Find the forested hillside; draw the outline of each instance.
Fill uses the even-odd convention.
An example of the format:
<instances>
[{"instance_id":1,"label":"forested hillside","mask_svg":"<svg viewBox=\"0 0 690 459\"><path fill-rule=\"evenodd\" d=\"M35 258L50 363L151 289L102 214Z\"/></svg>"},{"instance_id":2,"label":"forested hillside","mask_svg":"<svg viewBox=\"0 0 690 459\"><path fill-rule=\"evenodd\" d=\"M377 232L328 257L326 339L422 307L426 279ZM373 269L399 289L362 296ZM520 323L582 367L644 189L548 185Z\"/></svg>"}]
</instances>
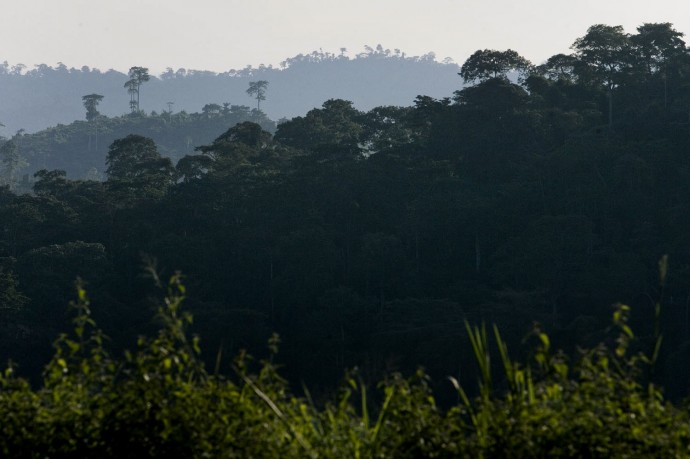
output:
<instances>
[{"instance_id":1,"label":"forested hillside","mask_svg":"<svg viewBox=\"0 0 690 459\"><path fill-rule=\"evenodd\" d=\"M170 112L148 115L140 111L122 116L109 118L99 113L97 106L93 108L95 113L89 121L79 121L42 130L34 134L19 133L8 139L1 140L5 157L16 156L16 160L8 163L4 170L5 176L0 182L20 191L30 191L34 181L33 174L42 169L55 169L64 170L70 179L104 180L105 162L109 146L116 140L131 134L146 136L154 140L160 153L176 162L187 154L193 153L196 146L211 142L229 126L248 121L256 123L269 132L275 132L275 123L261 111L245 106L209 103L204 106L200 113Z\"/></svg>"},{"instance_id":2,"label":"forested hillside","mask_svg":"<svg viewBox=\"0 0 690 459\"><path fill-rule=\"evenodd\" d=\"M482 384L491 384L492 366L505 368L495 376L496 392L479 390L481 416L464 408L453 414L472 423L472 428L407 425L400 419L426 419L420 414L396 418L400 431L431 442L432 432L475 432L432 440L449 451L466 441L492 458L520 446L523 433L550 457L611 457L629 447L633 457L643 457L655 448L644 442L652 438L687 455L688 435L678 426L678 437L663 436L662 422L685 424L686 415L664 410L659 383L670 400L688 396L690 341L690 54L682 35L669 24L643 24L630 36L619 27L595 25L573 43L573 54L555 56L536 66L514 51L478 50L461 67L452 97L418 96L410 107L380 106L364 112L349 101L331 97L318 108L273 126L257 109L251 122L218 117L228 124L211 140L175 162L164 154L174 147L177 155L188 152L187 146L131 133L110 142L104 159L105 180L71 179L61 170L37 171L31 194L11 191L19 185L7 173L24 136L7 141L2 148L6 184L0 191L0 298L4 312L0 330L0 356L20 362L17 372L38 381L55 336L67 326L75 276L82 277L91 298L93 316L109 337L115 353L137 346L137 335L157 330L162 320L153 318L157 279L183 272L174 282L194 319L190 331L200 334L201 360L221 374L245 348L261 356L273 331L281 335L280 353L270 358L298 391L307 390L317 405L334 392L345 368L358 368L352 389L399 371L409 375L421 364L432 378L412 388L394 377L387 381L425 406L409 404L394 413L429 410L427 390L435 389L445 406L461 396L445 379L452 375L461 387L476 387L478 359ZM464 322L496 324L508 349L536 366L511 365L505 358L485 362L486 336L465 328ZM552 424L553 443L539 443L541 409L570 426L562 438L588 438L606 445L592 453L587 444L560 451L558 424ZM285 387L272 376L260 380L278 398L285 396L285 416L294 416ZM585 420L596 400L602 401L608 421ZM136 123L165 126L166 116L137 116ZM140 369L151 363L157 347L143 353ZM265 400L247 376L245 390ZM161 332L165 347L181 338ZM198 115L200 129L219 126ZM74 161L89 150L75 145ZM597 424L614 430L599 438ZM659 415L646 428L631 426ZM630 438L614 448L607 441ZM174 140L172 127L160 137ZM386 409L388 389L379 395ZM661 430L641 436L650 426ZM565 353L545 355L556 347Z\"/></svg>"},{"instance_id":3,"label":"forested hillside","mask_svg":"<svg viewBox=\"0 0 690 459\"><path fill-rule=\"evenodd\" d=\"M146 112L200 112L207 103L256 106L245 92L250 81L265 80L270 84L263 110L273 120L300 115L331 98L342 98L353 101L360 110L368 110L379 105L409 105L419 93L441 98L456 89L459 66L450 62L438 63L432 53L422 56L409 56L398 50L385 49L379 45L375 49L367 46L364 51L353 56L317 51L288 58L279 67L263 66L219 73L187 69L169 69L159 75L153 75L141 88L140 109ZM79 69L42 64L32 67L6 62L0 68L0 121L5 127L0 127L0 134L9 137L20 129L33 132L56 125L84 119L82 96L93 93L103 95L100 110L105 116L114 117L129 113L129 97L124 85L129 79L128 75L119 71L83 67ZM133 61L132 65L145 65Z\"/></svg>"}]
</instances>

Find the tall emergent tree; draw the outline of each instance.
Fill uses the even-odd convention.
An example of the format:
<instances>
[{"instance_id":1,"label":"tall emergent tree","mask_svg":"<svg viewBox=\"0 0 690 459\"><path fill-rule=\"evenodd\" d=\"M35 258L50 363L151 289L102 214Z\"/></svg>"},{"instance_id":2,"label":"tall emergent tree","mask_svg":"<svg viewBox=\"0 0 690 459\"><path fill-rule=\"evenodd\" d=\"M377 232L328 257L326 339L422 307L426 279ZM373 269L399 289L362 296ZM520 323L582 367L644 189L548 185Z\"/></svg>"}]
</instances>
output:
<instances>
[{"instance_id":1,"label":"tall emergent tree","mask_svg":"<svg viewBox=\"0 0 690 459\"><path fill-rule=\"evenodd\" d=\"M649 75L653 75L660 72L664 73L669 62L686 54L686 43L682 38L684 34L674 29L671 23L645 23L637 28L637 34L630 37L631 44L637 59L635 63L637 68L642 68Z\"/></svg>"},{"instance_id":2,"label":"tall emergent tree","mask_svg":"<svg viewBox=\"0 0 690 459\"><path fill-rule=\"evenodd\" d=\"M101 113L97 110L97 106L104 97L103 95L92 93L94 94L84 95L82 98L84 106L86 110L86 119L90 122L96 119Z\"/></svg>"},{"instance_id":3,"label":"tall emergent tree","mask_svg":"<svg viewBox=\"0 0 690 459\"><path fill-rule=\"evenodd\" d=\"M89 123L91 123L91 127L93 132L89 132L88 141L88 151L91 151L92 139L92 133L95 134L96 144L96 149L98 142L98 123L96 122L101 115L97 108L98 105L104 97L103 95L93 93L82 97L84 107L86 108L86 118Z\"/></svg>"},{"instance_id":4,"label":"tall emergent tree","mask_svg":"<svg viewBox=\"0 0 690 459\"><path fill-rule=\"evenodd\" d=\"M264 80L260 80L258 81L249 83L249 87L246 92L250 96L257 100L257 109L260 110L260 102L266 99L266 92L269 82Z\"/></svg>"},{"instance_id":5,"label":"tall emergent tree","mask_svg":"<svg viewBox=\"0 0 690 459\"><path fill-rule=\"evenodd\" d=\"M138 113L140 110L140 88L141 84L150 80L150 76L148 72L148 68L135 66L130 68L128 74L130 78L124 85L130 95L130 108L133 113Z\"/></svg>"},{"instance_id":6,"label":"tall emergent tree","mask_svg":"<svg viewBox=\"0 0 690 459\"><path fill-rule=\"evenodd\" d=\"M608 116L609 128L613 123L613 91L620 83L621 78L624 74L623 70L628 68L632 63L630 57L630 36L625 33L622 26L610 26L602 24L597 24L590 27L585 36L578 38L571 47L580 63L576 68L579 81L586 84L603 86L607 90L608 104Z\"/></svg>"},{"instance_id":7,"label":"tall emergent tree","mask_svg":"<svg viewBox=\"0 0 690 459\"><path fill-rule=\"evenodd\" d=\"M688 61L688 55L685 41L681 38L685 35L675 30L671 23L645 23L637 28L637 34L629 37L635 57L635 63L634 68L639 72L643 72L643 80L655 81L663 86L663 100L664 108L668 108L668 84L670 80L682 81L682 79L674 78L674 73L681 76L684 72L677 73L673 71L674 67L678 69L683 68L682 61Z\"/></svg>"}]
</instances>

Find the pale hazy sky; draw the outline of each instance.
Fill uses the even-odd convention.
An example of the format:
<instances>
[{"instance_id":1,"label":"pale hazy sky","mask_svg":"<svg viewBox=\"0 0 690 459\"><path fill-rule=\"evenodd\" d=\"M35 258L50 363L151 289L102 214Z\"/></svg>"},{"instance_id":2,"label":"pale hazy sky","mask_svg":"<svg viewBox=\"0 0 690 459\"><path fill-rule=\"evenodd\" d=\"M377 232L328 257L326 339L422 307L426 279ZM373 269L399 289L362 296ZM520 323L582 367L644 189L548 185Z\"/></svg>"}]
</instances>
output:
<instances>
[{"instance_id":1,"label":"pale hazy sky","mask_svg":"<svg viewBox=\"0 0 690 459\"><path fill-rule=\"evenodd\" d=\"M262 63L276 65L285 58L319 49L336 53L344 46L351 55L363 51L364 45L398 48L410 55L421 55L433 50L439 60L449 56L460 64L478 48L514 49L537 64L554 54L569 51L569 46L593 24L622 25L629 33L644 22L672 22L679 31L690 34L690 0L422 0L15 0L0 0L0 60L32 66L43 62L53 66L60 61L71 67L86 65L104 70L111 68L125 71L133 65L149 67L153 73L161 73L166 67L223 71Z\"/></svg>"}]
</instances>

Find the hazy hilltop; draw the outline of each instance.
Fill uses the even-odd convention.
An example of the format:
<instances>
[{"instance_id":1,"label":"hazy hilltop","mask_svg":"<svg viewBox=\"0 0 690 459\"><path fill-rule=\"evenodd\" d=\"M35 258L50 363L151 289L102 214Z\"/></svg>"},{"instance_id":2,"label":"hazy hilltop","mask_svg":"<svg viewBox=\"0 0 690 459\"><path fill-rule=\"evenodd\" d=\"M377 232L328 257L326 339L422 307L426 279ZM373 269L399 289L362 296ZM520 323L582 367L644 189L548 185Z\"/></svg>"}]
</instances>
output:
<instances>
[{"instance_id":1,"label":"hazy hilltop","mask_svg":"<svg viewBox=\"0 0 690 459\"><path fill-rule=\"evenodd\" d=\"M245 93L250 81L265 80L269 82L267 98L260 108L272 119L291 118L321 105L326 99L339 98L352 101L357 109L365 110L384 105L410 106L417 95L422 94L437 98L448 97L461 86L458 65L447 60L441 64L432 53L421 56L407 56L398 50L383 49L380 45L375 48L365 47L365 51L353 57L318 51L305 55L301 54L282 62L279 68L267 66L217 73L208 71L169 69L141 86L141 109L147 111L199 112L207 104L253 105L254 101ZM125 73L113 70L103 71L86 67L75 69L60 64L55 67L42 64L29 69L22 65L11 66L5 62L0 68L0 122L5 125L0 134L8 137L21 128L31 132L85 117L82 95L96 93L105 96L98 109L105 116L118 116L129 112L129 96L123 85L129 79ZM147 64L133 62L133 66Z\"/></svg>"}]
</instances>

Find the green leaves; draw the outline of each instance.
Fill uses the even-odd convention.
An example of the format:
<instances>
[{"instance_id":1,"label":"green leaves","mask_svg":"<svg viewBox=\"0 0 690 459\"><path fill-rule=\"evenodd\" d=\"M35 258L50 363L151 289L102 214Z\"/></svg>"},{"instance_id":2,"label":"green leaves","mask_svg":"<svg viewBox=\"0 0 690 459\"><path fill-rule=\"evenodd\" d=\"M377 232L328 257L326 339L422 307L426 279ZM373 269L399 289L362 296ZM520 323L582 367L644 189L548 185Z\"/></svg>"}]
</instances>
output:
<instances>
[{"instance_id":1,"label":"green leaves","mask_svg":"<svg viewBox=\"0 0 690 459\"><path fill-rule=\"evenodd\" d=\"M78 282L73 333L61 335L55 343L55 356L46 369L44 387L36 390L14 376L11 366L0 377L0 455L7 457L190 457L322 458L541 457L687 457L690 452L690 418L687 412L664 402L660 392L652 384L643 389L637 368L644 358L626 355L634 335L628 324L630 307L618 303L612 317L619 334L616 348L611 352L602 345L583 351L580 358L570 366L560 353L551 354L552 341L539 325L533 327L535 371L531 364L512 360L497 326L493 330L495 344L491 343L485 327L465 326L480 370L479 398L471 399L455 378L450 378L461 402L444 413L436 405L427 377L421 370L408 380L394 373L372 390L355 371L347 376L338 397L320 407L307 400L294 396L269 359L254 372L245 353L235 359L236 381L207 374L199 359L198 339L186 337L191 316L182 310L187 291L178 272L163 287L166 293L157 311L162 328L154 338L140 338L136 352L127 352L122 362L112 359L103 346L105 338L92 319L89 297ZM276 334L268 342L272 354L276 354L279 340ZM498 348L500 365L491 362L491 348Z\"/></svg>"}]
</instances>

